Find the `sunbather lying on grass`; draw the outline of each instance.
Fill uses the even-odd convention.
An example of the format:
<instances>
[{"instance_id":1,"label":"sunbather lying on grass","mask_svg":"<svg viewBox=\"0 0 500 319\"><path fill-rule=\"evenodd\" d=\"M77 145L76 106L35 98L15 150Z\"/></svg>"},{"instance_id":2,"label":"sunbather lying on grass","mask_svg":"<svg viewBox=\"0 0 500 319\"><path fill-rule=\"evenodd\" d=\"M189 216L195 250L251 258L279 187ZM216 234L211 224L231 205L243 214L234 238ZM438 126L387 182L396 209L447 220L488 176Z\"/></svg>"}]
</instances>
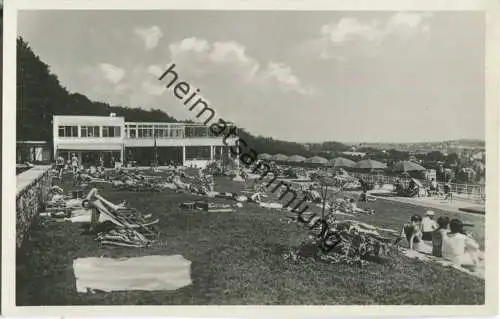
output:
<instances>
[{"instance_id":1,"label":"sunbather lying on grass","mask_svg":"<svg viewBox=\"0 0 500 319\"><path fill-rule=\"evenodd\" d=\"M363 214L372 215L376 212L373 210L367 210L357 207L357 205L354 199L350 198L337 198L337 199L330 201L326 206L329 210L334 211L338 211L343 212L349 214Z\"/></svg>"},{"instance_id":2,"label":"sunbather lying on grass","mask_svg":"<svg viewBox=\"0 0 500 319\"><path fill-rule=\"evenodd\" d=\"M353 213L359 213L363 214L372 215L374 214L374 210L367 210L357 207L356 201L353 199L351 199L350 202L350 206L348 212Z\"/></svg>"}]
</instances>

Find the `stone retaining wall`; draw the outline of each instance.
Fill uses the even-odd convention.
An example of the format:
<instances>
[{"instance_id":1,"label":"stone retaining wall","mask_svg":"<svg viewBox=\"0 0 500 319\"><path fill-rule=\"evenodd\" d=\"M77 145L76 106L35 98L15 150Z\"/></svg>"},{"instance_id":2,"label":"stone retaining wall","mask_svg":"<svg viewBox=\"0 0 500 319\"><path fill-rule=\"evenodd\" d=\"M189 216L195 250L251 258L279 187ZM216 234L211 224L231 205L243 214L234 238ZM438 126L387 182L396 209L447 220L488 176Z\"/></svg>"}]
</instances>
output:
<instances>
[{"instance_id":1,"label":"stone retaining wall","mask_svg":"<svg viewBox=\"0 0 500 319\"><path fill-rule=\"evenodd\" d=\"M34 217L39 213L43 203L47 199L52 181L50 166L36 166L18 175L16 179L16 244L19 248L29 230Z\"/></svg>"}]
</instances>

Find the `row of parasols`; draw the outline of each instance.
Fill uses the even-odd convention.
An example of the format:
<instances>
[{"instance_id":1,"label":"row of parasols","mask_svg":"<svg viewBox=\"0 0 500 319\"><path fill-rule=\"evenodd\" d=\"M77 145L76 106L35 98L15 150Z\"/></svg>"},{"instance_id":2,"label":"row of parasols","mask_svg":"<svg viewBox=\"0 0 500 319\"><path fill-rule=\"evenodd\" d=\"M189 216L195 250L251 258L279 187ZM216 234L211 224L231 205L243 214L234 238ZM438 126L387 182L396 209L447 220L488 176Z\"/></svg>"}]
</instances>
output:
<instances>
[{"instance_id":1,"label":"row of parasols","mask_svg":"<svg viewBox=\"0 0 500 319\"><path fill-rule=\"evenodd\" d=\"M282 154L271 155L264 153L259 155L259 159L269 161L296 163L305 163L323 165L338 168L349 168L369 170L383 170L387 169L387 165L378 161L367 159L356 162L350 160L342 157L338 157L330 160L322 157L316 156L308 158L298 155L287 156ZM427 169L418 164L410 161L400 161L393 166L392 170L396 172L424 171Z\"/></svg>"}]
</instances>

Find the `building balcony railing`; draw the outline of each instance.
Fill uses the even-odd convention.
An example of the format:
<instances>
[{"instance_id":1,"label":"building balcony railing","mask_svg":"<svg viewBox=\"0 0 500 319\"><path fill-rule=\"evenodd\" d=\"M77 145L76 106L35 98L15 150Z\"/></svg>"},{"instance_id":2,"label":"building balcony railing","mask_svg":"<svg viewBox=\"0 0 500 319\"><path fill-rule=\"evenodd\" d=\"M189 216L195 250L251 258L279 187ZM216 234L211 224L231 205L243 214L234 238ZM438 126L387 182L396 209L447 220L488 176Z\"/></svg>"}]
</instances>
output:
<instances>
[{"instance_id":1,"label":"building balcony railing","mask_svg":"<svg viewBox=\"0 0 500 319\"><path fill-rule=\"evenodd\" d=\"M162 124L152 124L143 123L139 124L125 124L125 139L141 139L145 140L158 139L174 139L197 138L215 138L225 136L221 134L215 134L208 126L196 124L180 124L176 123Z\"/></svg>"}]
</instances>

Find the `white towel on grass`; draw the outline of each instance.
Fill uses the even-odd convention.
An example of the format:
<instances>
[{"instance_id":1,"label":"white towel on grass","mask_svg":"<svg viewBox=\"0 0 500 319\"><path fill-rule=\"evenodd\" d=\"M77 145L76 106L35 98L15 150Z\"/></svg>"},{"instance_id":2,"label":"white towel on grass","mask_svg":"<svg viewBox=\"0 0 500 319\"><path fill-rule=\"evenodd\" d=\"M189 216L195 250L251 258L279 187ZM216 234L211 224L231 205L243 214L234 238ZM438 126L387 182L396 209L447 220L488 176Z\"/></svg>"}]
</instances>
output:
<instances>
[{"instance_id":1,"label":"white towel on grass","mask_svg":"<svg viewBox=\"0 0 500 319\"><path fill-rule=\"evenodd\" d=\"M432 262L440 265L446 267L451 267L456 269L462 272L478 278L485 279L485 270L484 259L479 263L474 271L472 271L450 261L446 260L442 258L435 257L427 253L416 250L402 249L404 255L412 259L416 259L425 262Z\"/></svg>"},{"instance_id":2,"label":"white towel on grass","mask_svg":"<svg viewBox=\"0 0 500 319\"><path fill-rule=\"evenodd\" d=\"M268 203L264 202L260 202L259 205L261 207L272 209L282 209L283 207L283 205L279 203L270 202Z\"/></svg>"},{"instance_id":3,"label":"white towel on grass","mask_svg":"<svg viewBox=\"0 0 500 319\"><path fill-rule=\"evenodd\" d=\"M70 221L74 223L80 222L85 223L90 223L91 221L92 210L90 209L82 209L84 208L72 211L72 215L70 218L66 218L65 220ZM105 214L100 214L98 223L99 222L101 223L111 219Z\"/></svg>"},{"instance_id":4,"label":"white towel on grass","mask_svg":"<svg viewBox=\"0 0 500 319\"><path fill-rule=\"evenodd\" d=\"M173 255L171 256L149 256L119 259L105 258L79 258L73 261L73 265L76 281L76 287L78 292L87 292L88 289L106 291L157 291L176 290L192 283L190 274L191 262L180 255Z\"/></svg>"}]
</instances>

